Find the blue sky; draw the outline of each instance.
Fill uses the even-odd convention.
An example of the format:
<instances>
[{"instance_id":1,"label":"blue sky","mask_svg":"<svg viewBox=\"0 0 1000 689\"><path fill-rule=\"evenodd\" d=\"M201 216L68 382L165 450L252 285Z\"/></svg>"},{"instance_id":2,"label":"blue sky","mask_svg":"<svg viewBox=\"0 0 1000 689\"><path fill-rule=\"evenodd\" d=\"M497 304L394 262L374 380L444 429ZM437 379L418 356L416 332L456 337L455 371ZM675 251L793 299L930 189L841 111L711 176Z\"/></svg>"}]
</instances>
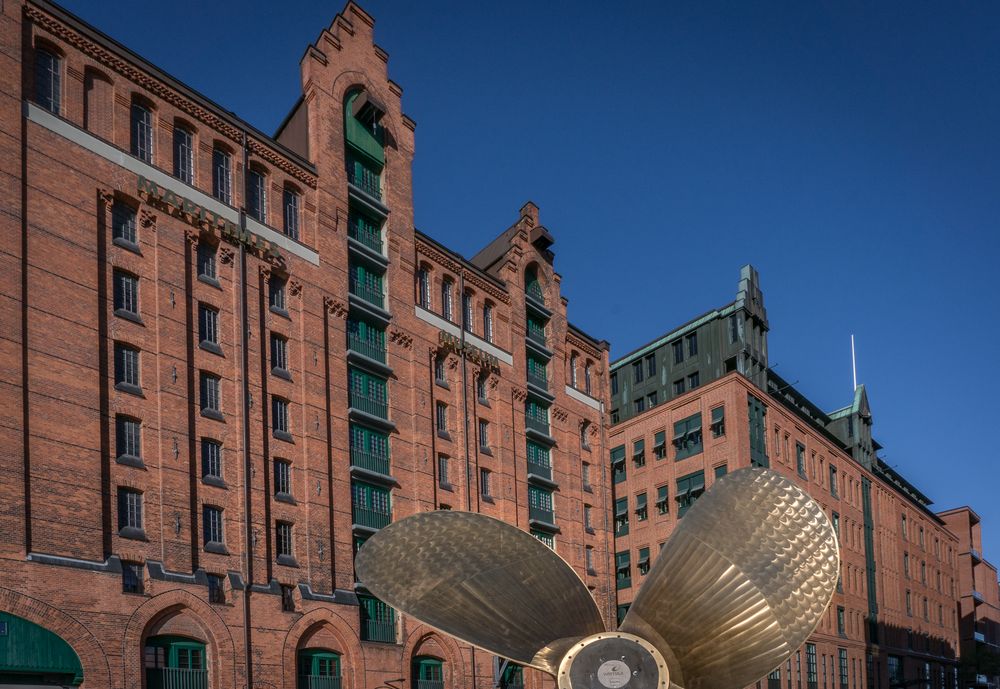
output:
<instances>
[{"instance_id":1,"label":"blue sky","mask_svg":"<svg viewBox=\"0 0 1000 689\"><path fill-rule=\"evenodd\" d=\"M749 262L759 269L771 326L770 353L775 370L826 410L846 405L851 398L850 333L857 337L859 381L867 385L884 457L934 500L936 510L969 503L983 518L986 557L1000 564L1000 473L996 437L1000 310L997 303L1000 251L1000 4L980 2L699 2L671 3L487 2L362 2L376 20L376 41L390 53L390 76L404 88L404 110L417 121L414 199L417 227L468 256L512 222L524 200L534 200L557 243L553 247L574 324L611 342L615 357L700 313L733 300L740 266ZM64 6L266 132L273 131L299 94L298 62L306 47L343 6L338 2L205 2L139 3L63 0Z\"/></svg>"}]
</instances>

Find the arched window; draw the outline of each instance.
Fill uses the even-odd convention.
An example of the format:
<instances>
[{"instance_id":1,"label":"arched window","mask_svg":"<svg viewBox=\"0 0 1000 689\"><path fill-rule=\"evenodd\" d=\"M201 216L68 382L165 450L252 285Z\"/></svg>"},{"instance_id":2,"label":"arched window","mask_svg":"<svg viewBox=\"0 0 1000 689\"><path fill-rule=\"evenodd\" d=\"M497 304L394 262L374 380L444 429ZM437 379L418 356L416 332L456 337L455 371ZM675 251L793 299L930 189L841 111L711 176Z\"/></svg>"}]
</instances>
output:
<instances>
[{"instance_id":1,"label":"arched window","mask_svg":"<svg viewBox=\"0 0 1000 689\"><path fill-rule=\"evenodd\" d=\"M444 685L443 674L443 660L429 656L417 656L413 658L412 673L412 689L443 689Z\"/></svg>"},{"instance_id":2,"label":"arched window","mask_svg":"<svg viewBox=\"0 0 1000 689\"><path fill-rule=\"evenodd\" d=\"M267 177L264 171L259 168L250 168L247 173L247 179L246 192L247 196L246 203L246 209L248 214L262 223L266 223L267 213Z\"/></svg>"},{"instance_id":3,"label":"arched window","mask_svg":"<svg viewBox=\"0 0 1000 689\"><path fill-rule=\"evenodd\" d=\"M61 58L52 50L42 47L35 47L35 100L37 104L55 114L60 114L61 94Z\"/></svg>"},{"instance_id":4,"label":"arched window","mask_svg":"<svg viewBox=\"0 0 1000 689\"><path fill-rule=\"evenodd\" d=\"M130 153L148 163L153 161L153 117L151 108L144 102L137 98L133 98L130 111Z\"/></svg>"},{"instance_id":5,"label":"arched window","mask_svg":"<svg viewBox=\"0 0 1000 689\"><path fill-rule=\"evenodd\" d=\"M103 75L92 69L88 68L85 73L84 100L84 127L98 136L107 139L111 139L113 127L113 90L111 82Z\"/></svg>"},{"instance_id":6,"label":"arched window","mask_svg":"<svg viewBox=\"0 0 1000 689\"><path fill-rule=\"evenodd\" d=\"M430 289L430 270L425 266L421 266L418 270L417 278L418 282L418 302L421 307L430 311L431 306Z\"/></svg>"},{"instance_id":7,"label":"arched window","mask_svg":"<svg viewBox=\"0 0 1000 689\"><path fill-rule=\"evenodd\" d=\"M187 184L193 184L194 180L194 134L187 126L181 123L175 123L173 133L173 175Z\"/></svg>"},{"instance_id":8,"label":"arched window","mask_svg":"<svg viewBox=\"0 0 1000 689\"><path fill-rule=\"evenodd\" d=\"M471 290L466 290L463 296L463 328L470 333L474 331L474 297Z\"/></svg>"},{"instance_id":9,"label":"arched window","mask_svg":"<svg viewBox=\"0 0 1000 689\"><path fill-rule=\"evenodd\" d=\"M384 107L366 90L353 90L346 96L344 108L346 149L346 164L349 183L375 200L382 201L381 173L385 163L384 148L384 130L379 123L384 113Z\"/></svg>"},{"instance_id":10,"label":"arched window","mask_svg":"<svg viewBox=\"0 0 1000 689\"><path fill-rule=\"evenodd\" d=\"M196 640L174 635L151 636L146 642L144 650L144 663L147 689L165 689L173 687L195 687L202 689L208 688L208 676L205 644Z\"/></svg>"},{"instance_id":11,"label":"arched window","mask_svg":"<svg viewBox=\"0 0 1000 689\"><path fill-rule=\"evenodd\" d=\"M212 167L212 193L215 198L227 204L232 204L232 154L217 143L213 148Z\"/></svg>"},{"instance_id":12,"label":"arched window","mask_svg":"<svg viewBox=\"0 0 1000 689\"><path fill-rule=\"evenodd\" d=\"M283 197L282 201L283 209L283 231L285 235L295 240L299 240L300 200L301 197L298 191L291 187L286 185L283 191Z\"/></svg>"},{"instance_id":13,"label":"arched window","mask_svg":"<svg viewBox=\"0 0 1000 689\"><path fill-rule=\"evenodd\" d=\"M525 273L525 290L528 296L540 302L544 303L544 294L540 280L539 280L537 268L533 266L529 266Z\"/></svg>"},{"instance_id":14,"label":"arched window","mask_svg":"<svg viewBox=\"0 0 1000 689\"><path fill-rule=\"evenodd\" d=\"M588 360L585 365L584 370L584 391L588 394L592 394L592 362Z\"/></svg>"},{"instance_id":15,"label":"arched window","mask_svg":"<svg viewBox=\"0 0 1000 689\"><path fill-rule=\"evenodd\" d=\"M326 649L304 649L299 652L298 661L298 689L339 689L342 675L340 654Z\"/></svg>"},{"instance_id":16,"label":"arched window","mask_svg":"<svg viewBox=\"0 0 1000 689\"><path fill-rule=\"evenodd\" d=\"M447 277L442 279L441 296L441 311L444 318L449 321L454 321L453 304L453 289L454 283L451 278Z\"/></svg>"},{"instance_id":17,"label":"arched window","mask_svg":"<svg viewBox=\"0 0 1000 689\"><path fill-rule=\"evenodd\" d=\"M492 343L494 335L493 328L493 304L487 301L483 307L483 333L485 341Z\"/></svg>"},{"instance_id":18,"label":"arched window","mask_svg":"<svg viewBox=\"0 0 1000 689\"><path fill-rule=\"evenodd\" d=\"M572 352L570 359L570 383L572 387L577 388L578 386L578 375L577 371L578 367L578 356L576 352Z\"/></svg>"}]
</instances>

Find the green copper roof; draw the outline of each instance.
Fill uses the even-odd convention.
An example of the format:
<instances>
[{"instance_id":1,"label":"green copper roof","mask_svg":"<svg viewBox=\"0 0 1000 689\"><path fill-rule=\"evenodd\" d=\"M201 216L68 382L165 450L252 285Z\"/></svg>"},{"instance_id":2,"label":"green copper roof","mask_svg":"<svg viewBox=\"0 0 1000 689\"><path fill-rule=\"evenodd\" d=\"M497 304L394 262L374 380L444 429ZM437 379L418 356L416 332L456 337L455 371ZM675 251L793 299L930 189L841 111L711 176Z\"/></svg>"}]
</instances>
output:
<instances>
[{"instance_id":1,"label":"green copper roof","mask_svg":"<svg viewBox=\"0 0 1000 689\"><path fill-rule=\"evenodd\" d=\"M9 613L0 612L0 685L8 679L16 679L39 674L65 676L74 686L83 682L83 672L82 665L76 653L69 644L56 634L41 626Z\"/></svg>"}]
</instances>

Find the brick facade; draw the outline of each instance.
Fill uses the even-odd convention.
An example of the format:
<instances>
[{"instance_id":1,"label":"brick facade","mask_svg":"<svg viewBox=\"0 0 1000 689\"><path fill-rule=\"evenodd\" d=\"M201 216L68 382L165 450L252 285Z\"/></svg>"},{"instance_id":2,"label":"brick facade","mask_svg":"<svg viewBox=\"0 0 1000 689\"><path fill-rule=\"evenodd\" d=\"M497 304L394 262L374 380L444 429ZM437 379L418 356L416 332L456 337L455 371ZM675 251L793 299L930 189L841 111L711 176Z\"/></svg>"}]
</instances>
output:
<instances>
[{"instance_id":1,"label":"brick facade","mask_svg":"<svg viewBox=\"0 0 1000 689\"><path fill-rule=\"evenodd\" d=\"M603 519L584 527L585 505L602 513L608 508L603 411L607 393L607 346L572 327L537 206L525 204L515 224L469 261L414 230L410 174L416 125L401 110L401 88L387 77L387 55L373 43L373 19L351 2L310 45L301 63L303 96L276 137L266 136L53 5L43 2L3 3L0 102L3 186L0 408L5 470L0 485L0 610L51 630L71 645L83 665L84 687L147 687L151 639L189 639L204 644L208 687L295 687L303 648L336 652L344 687L412 686L415 657L440 660L442 687L494 687L494 658L402 617L378 633L395 638L376 643L362 615L352 564L355 548L386 519L442 508L482 511L548 539L589 585L609 621L613 618L609 534ZM363 95L374 112L385 158L375 177L359 178L345 122L364 115L348 108ZM551 447L548 477L528 476L527 443ZM135 150L136 106L149 112L151 155ZM46 56L56 56L56 102L39 96ZM190 137L191 178L177 168L178 131ZM542 385L528 383L528 350L548 362ZM220 199L217 152L228 155L231 197ZM545 410L547 430L528 429L525 408L529 402ZM541 343L526 344L528 312L545 322ZM438 300L446 275L456 288L450 318ZM134 383L122 381L124 351L138 352ZM140 572L142 593L123 593L124 570ZM531 510L531 490L554 496L544 515ZM258 211L242 190L255 185L259 177L266 201ZM128 492L137 493L141 522L129 524ZM368 430L376 451L351 440L357 427ZM134 242L121 235L123 219L134 217ZM428 273L431 299L422 305L421 270ZM358 320L382 334L358 340ZM374 233L360 234L359 214L376 223ZM445 404L444 429L437 428L437 403ZM465 293L473 319L463 327Z\"/></svg>"}]
</instances>

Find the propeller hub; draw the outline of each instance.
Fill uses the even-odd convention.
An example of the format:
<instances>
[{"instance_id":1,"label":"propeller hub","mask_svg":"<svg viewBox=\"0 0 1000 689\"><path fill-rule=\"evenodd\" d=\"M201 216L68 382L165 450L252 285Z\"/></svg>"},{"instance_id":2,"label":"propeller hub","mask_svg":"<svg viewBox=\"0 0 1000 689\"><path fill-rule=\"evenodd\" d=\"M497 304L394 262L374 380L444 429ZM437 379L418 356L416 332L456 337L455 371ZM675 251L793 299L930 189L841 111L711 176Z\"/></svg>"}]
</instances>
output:
<instances>
[{"instance_id":1,"label":"propeller hub","mask_svg":"<svg viewBox=\"0 0 1000 689\"><path fill-rule=\"evenodd\" d=\"M665 660L659 651L651 644L637 636L621 632L604 632L587 637L578 642L566 653L560 664L558 678L558 689L667 689L669 685L669 674Z\"/></svg>"}]
</instances>

